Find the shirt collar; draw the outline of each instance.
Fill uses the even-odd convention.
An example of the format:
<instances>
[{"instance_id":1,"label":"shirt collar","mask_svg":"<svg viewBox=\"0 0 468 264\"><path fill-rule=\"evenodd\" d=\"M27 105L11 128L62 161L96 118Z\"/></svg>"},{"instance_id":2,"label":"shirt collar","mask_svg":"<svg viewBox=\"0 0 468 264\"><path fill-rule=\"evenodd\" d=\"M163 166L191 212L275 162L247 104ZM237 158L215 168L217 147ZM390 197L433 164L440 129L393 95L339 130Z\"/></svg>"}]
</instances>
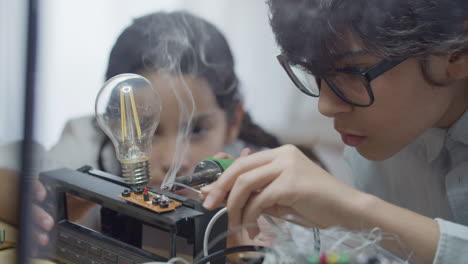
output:
<instances>
[{"instance_id":1,"label":"shirt collar","mask_svg":"<svg viewBox=\"0 0 468 264\"><path fill-rule=\"evenodd\" d=\"M460 142L464 144L468 145L468 111L465 111L463 115L448 129L436 128L432 128L423 134L419 140L419 142L425 146L428 162L432 162L439 156L443 149L445 144L447 143L446 139L449 138L452 142Z\"/></svg>"},{"instance_id":2,"label":"shirt collar","mask_svg":"<svg viewBox=\"0 0 468 264\"><path fill-rule=\"evenodd\" d=\"M448 132L448 136L454 141L457 141L462 143L468 145L468 110L466 110L462 116L451 126Z\"/></svg>"},{"instance_id":3,"label":"shirt collar","mask_svg":"<svg viewBox=\"0 0 468 264\"><path fill-rule=\"evenodd\" d=\"M445 143L445 139L447 134L447 130L446 129L436 128L432 128L427 131L419 138L419 142L423 147L426 151L426 153L427 161L430 163L436 159L442 151L443 148Z\"/></svg>"}]
</instances>

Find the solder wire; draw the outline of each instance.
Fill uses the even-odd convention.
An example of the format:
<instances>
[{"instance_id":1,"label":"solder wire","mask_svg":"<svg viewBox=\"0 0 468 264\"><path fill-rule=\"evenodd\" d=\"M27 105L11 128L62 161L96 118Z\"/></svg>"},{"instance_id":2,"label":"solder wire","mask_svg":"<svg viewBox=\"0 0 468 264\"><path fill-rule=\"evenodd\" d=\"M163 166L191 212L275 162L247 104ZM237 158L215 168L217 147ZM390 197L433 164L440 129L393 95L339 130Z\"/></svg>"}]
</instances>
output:
<instances>
[{"instance_id":1,"label":"solder wire","mask_svg":"<svg viewBox=\"0 0 468 264\"><path fill-rule=\"evenodd\" d=\"M197 193L198 194L202 194L202 192L190 186L186 185L182 183L176 182L177 181L173 182L173 185L177 185L184 188L188 189Z\"/></svg>"}]
</instances>

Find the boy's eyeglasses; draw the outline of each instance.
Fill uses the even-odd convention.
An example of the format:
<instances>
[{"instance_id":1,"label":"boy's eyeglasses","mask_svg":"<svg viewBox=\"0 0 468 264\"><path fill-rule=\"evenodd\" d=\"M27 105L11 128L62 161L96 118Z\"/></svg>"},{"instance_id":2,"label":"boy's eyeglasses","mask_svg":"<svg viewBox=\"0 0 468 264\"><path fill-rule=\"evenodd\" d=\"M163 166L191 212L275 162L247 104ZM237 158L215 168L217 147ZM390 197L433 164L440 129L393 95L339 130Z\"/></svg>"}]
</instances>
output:
<instances>
[{"instance_id":1,"label":"boy's eyeglasses","mask_svg":"<svg viewBox=\"0 0 468 264\"><path fill-rule=\"evenodd\" d=\"M388 60L384 60L371 67L370 69L366 70L342 69L334 71L333 74L323 77L317 77L311 74L301 67L297 65L292 65L285 55L278 55L277 58L280 63L296 86L304 93L310 96L319 97L320 93L320 84L322 78L339 98L352 105L362 107L369 107L374 101L374 95L371 87L370 82L389 70L396 66L406 59Z\"/></svg>"}]
</instances>

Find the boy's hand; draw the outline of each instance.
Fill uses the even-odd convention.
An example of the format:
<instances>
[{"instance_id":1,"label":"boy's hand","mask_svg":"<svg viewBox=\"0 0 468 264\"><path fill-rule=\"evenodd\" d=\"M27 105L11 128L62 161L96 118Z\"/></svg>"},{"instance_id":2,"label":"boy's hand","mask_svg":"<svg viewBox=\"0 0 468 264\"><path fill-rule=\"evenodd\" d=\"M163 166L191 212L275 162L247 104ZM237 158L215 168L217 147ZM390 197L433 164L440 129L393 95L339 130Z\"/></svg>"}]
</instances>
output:
<instances>
[{"instance_id":1,"label":"boy's hand","mask_svg":"<svg viewBox=\"0 0 468 264\"><path fill-rule=\"evenodd\" d=\"M225 171L217 181L201 189L206 196L203 206L208 209L214 209L226 199L229 217L229 227L233 228L251 223L255 223L260 214L264 213L278 217L292 215L300 219L306 220L309 226L326 227L336 225L343 225L342 221L353 221L353 219L344 219L345 212L348 208L348 202L357 191L341 182L311 161L294 146L287 145L276 149L263 151L239 158ZM258 232L258 228L248 228L250 237L254 237Z\"/></svg>"}]
</instances>

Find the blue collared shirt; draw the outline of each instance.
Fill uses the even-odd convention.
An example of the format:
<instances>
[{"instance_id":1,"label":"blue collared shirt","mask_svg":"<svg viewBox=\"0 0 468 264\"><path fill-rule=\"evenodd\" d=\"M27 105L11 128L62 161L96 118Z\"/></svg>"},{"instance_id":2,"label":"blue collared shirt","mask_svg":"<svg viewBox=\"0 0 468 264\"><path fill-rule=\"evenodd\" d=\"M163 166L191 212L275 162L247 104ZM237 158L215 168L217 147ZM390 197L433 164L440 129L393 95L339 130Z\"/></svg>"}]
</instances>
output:
<instances>
[{"instance_id":1,"label":"blue collared shirt","mask_svg":"<svg viewBox=\"0 0 468 264\"><path fill-rule=\"evenodd\" d=\"M461 118L448 129L432 128L418 138L394 156L384 161L370 161L360 156L354 148L346 148L345 157L351 170L352 177L356 188L379 197L389 202L435 219L439 223L440 235L438 247L434 263L468 263L468 111L465 111Z\"/></svg>"}]
</instances>

